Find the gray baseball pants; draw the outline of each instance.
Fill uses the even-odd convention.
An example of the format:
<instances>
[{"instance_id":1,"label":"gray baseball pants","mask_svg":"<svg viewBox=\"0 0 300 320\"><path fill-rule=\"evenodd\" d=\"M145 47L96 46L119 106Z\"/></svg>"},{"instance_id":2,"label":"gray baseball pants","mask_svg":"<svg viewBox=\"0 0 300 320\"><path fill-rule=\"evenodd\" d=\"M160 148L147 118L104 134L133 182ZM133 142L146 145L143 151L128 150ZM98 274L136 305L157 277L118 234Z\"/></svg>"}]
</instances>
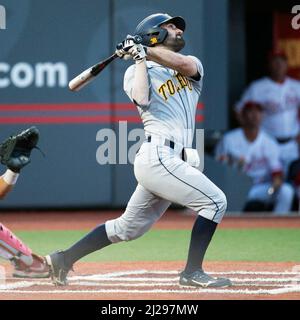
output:
<instances>
[{"instance_id":1,"label":"gray baseball pants","mask_svg":"<svg viewBox=\"0 0 300 320\"><path fill-rule=\"evenodd\" d=\"M135 239L146 233L152 226L164 213L172 202L185 206L195 211L202 216L217 223L221 221L226 209L227 204L225 195L220 189L201 172L181 159L181 148L176 148L172 149L162 143L156 142L144 142L136 156L134 166L134 171L138 184L129 202L125 211L119 218L107 221L105 225L108 238L114 243L122 241L127 241Z\"/></svg>"}]
</instances>

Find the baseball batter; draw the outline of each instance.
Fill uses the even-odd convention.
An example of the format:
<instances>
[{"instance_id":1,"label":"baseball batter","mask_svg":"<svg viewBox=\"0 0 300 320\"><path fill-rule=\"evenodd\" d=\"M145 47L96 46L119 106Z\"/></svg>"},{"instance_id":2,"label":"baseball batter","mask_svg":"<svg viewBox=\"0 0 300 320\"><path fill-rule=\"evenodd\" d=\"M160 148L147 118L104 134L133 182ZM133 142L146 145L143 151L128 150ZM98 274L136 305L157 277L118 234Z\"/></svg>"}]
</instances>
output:
<instances>
[{"instance_id":1,"label":"baseball batter","mask_svg":"<svg viewBox=\"0 0 300 320\"><path fill-rule=\"evenodd\" d=\"M204 73L202 65L198 58L177 53L185 46L183 35L186 23L182 17L172 17L167 14L158 13L147 17L136 28L135 35L140 35L143 40L142 44L135 44L130 36L123 41L122 49L115 50L121 59L133 59L135 63L127 69L124 78L124 89L130 99L137 107L144 125L146 139L137 154L134 165L134 171L138 184L122 216L99 226L68 249L45 256L51 270L53 282L58 285L65 285L68 272L76 261L88 254L111 244L135 239L147 232L173 202L195 210L198 214L192 232L186 268L181 274L179 281L181 285L207 287L225 287L231 285L230 279L214 278L204 272L202 266L205 253L218 224L222 219L226 209L226 198L223 192L195 167L199 166L199 157L197 151L192 148L197 103L201 92Z\"/></svg>"},{"instance_id":2,"label":"baseball batter","mask_svg":"<svg viewBox=\"0 0 300 320\"><path fill-rule=\"evenodd\" d=\"M299 136L299 121L298 112L300 104L300 82L287 76L287 57L282 51L272 51L269 56L269 75L251 83L244 93L241 99L236 106L236 110L239 112L246 101L254 101L259 103L263 106L264 116L262 126L265 131L276 139L280 145L280 151L281 159L283 163L285 172L287 172L289 164L294 160L299 158L299 148L298 144Z\"/></svg>"}]
</instances>

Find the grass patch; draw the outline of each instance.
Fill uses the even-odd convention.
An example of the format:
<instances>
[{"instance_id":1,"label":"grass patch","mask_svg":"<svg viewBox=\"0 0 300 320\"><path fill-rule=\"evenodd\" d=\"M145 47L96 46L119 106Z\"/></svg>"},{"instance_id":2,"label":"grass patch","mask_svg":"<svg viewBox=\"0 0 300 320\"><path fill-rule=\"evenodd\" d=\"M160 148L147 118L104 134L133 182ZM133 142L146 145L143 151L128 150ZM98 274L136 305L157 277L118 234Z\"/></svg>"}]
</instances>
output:
<instances>
[{"instance_id":1,"label":"grass patch","mask_svg":"<svg viewBox=\"0 0 300 320\"><path fill-rule=\"evenodd\" d=\"M229 261L269 261L273 262L290 261L300 261L300 229L221 229L216 232L207 253L206 260ZM186 230L152 230L144 236L134 241L121 243L112 245L98 252L92 254L83 259L83 261L137 261L141 260L148 261L159 261L186 260L190 236L190 231ZM31 231L17 232L17 235L35 251L43 255L59 249L64 249L68 247L83 236L87 231Z\"/></svg>"}]
</instances>

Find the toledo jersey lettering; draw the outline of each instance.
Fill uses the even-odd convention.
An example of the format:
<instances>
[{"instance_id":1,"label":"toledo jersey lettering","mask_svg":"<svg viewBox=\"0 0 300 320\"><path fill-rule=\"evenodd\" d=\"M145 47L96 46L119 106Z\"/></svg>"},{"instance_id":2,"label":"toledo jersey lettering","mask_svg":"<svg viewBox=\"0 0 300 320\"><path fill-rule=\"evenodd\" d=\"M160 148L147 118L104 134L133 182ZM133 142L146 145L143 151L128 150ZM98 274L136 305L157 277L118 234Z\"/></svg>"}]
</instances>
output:
<instances>
[{"instance_id":1,"label":"toledo jersey lettering","mask_svg":"<svg viewBox=\"0 0 300 320\"><path fill-rule=\"evenodd\" d=\"M180 90L187 88L191 91L193 90L192 86L189 80L184 76L179 73L178 72L175 76L178 81L178 83L175 82L171 79L167 80L166 83L163 84L159 87L158 92L163 95L163 96L166 102L168 99L168 95L173 95L177 92L179 93Z\"/></svg>"},{"instance_id":2,"label":"toledo jersey lettering","mask_svg":"<svg viewBox=\"0 0 300 320\"><path fill-rule=\"evenodd\" d=\"M137 106L140 115L143 122L146 135L156 134L161 135L173 141L181 144L186 147L191 147L195 128L195 117L197 105L202 88L202 81L204 73L202 64L196 57L190 56L196 61L198 71L201 76L199 81L186 77L171 69L160 65L151 61L147 61L147 65L150 82L150 106ZM129 98L133 101L131 92L133 84L135 65L131 65L127 70L124 77L124 89Z\"/></svg>"}]
</instances>

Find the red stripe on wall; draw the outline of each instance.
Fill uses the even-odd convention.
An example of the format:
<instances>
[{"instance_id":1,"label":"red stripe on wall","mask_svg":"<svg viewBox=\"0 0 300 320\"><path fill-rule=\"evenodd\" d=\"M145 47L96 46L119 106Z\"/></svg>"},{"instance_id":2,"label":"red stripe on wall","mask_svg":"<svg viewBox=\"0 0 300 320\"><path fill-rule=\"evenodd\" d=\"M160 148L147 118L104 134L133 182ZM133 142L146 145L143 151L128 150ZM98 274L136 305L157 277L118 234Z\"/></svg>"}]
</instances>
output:
<instances>
[{"instance_id":1,"label":"red stripe on wall","mask_svg":"<svg viewBox=\"0 0 300 320\"><path fill-rule=\"evenodd\" d=\"M0 105L0 112L9 112L15 112L17 116L1 116L1 113L0 114L0 124L45 124L84 123L115 123L121 121L126 121L130 123L141 123L141 118L137 115L83 115L77 116L73 114L67 115L59 115L59 112L68 111L72 112L77 111L94 111L101 110L112 111L114 107L115 114L119 111L135 111L135 106L130 103L119 103L115 104L103 103L69 103L65 104L4 104ZM43 115L39 116L18 116L17 112L23 112L25 111L34 111L38 112L49 111L54 111L58 113L54 116ZM202 122L205 116L197 114L196 117L196 122ZM199 110L203 109L203 104L198 104Z\"/></svg>"},{"instance_id":2,"label":"red stripe on wall","mask_svg":"<svg viewBox=\"0 0 300 320\"><path fill-rule=\"evenodd\" d=\"M51 117L0 117L0 124L15 124L19 123L34 124L54 124L75 123L113 123L121 121L126 121L130 123L141 123L141 120L139 116L60 116Z\"/></svg>"},{"instance_id":3,"label":"red stripe on wall","mask_svg":"<svg viewBox=\"0 0 300 320\"><path fill-rule=\"evenodd\" d=\"M0 124L61 124L68 123L72 124L76 123L80 124L81 123L115 123L121 121L126 121L130 123L141 123L141 120L139 116L78 116L74 116L70 117L66 116L62 116L58 117L0 117ZM196 115L196 122L202 122L205 118L201 115Z\"/></svg>"},{"instance_id":4,"label":"red stripe on wall","mask_svg":"<svg viewBox=\"0 0 300 320\"><path fill-rule=\"evenodd\" d=\"M135 110L135 106L130 103L120 103L116 104L102 103L74 103L52 104L46 104L0 104L0 111L16 112L21 111L85 111L110 110L114 109L123 110Z\"/></svg>"},{"instance_id":5,"label":"red stripe on wall","mask_svg":"<svg viewBox=\"0 0 300 320\"><path fill-rule=\"evenodd\" d=\"M106 103L71 103L51 104L47 104L44 103L40 104L0 104L0 111L14 112L23 111L86 111L109 110L135 110L135 105L131 103L118 103L114 104ZM197 109L203 110L204 108L203 102L197 105Z\"/></svg>"},{"instance_id":6,"label":"red stripe on wall","mask_svg":"<svg viewBox=\"0 0 300 320\"><path fill-rule=\"evenodd\" d=\"M196 115L196 122L203 122L204 120L204 116L202 115Z\"/></svg>"}]
</instances>

